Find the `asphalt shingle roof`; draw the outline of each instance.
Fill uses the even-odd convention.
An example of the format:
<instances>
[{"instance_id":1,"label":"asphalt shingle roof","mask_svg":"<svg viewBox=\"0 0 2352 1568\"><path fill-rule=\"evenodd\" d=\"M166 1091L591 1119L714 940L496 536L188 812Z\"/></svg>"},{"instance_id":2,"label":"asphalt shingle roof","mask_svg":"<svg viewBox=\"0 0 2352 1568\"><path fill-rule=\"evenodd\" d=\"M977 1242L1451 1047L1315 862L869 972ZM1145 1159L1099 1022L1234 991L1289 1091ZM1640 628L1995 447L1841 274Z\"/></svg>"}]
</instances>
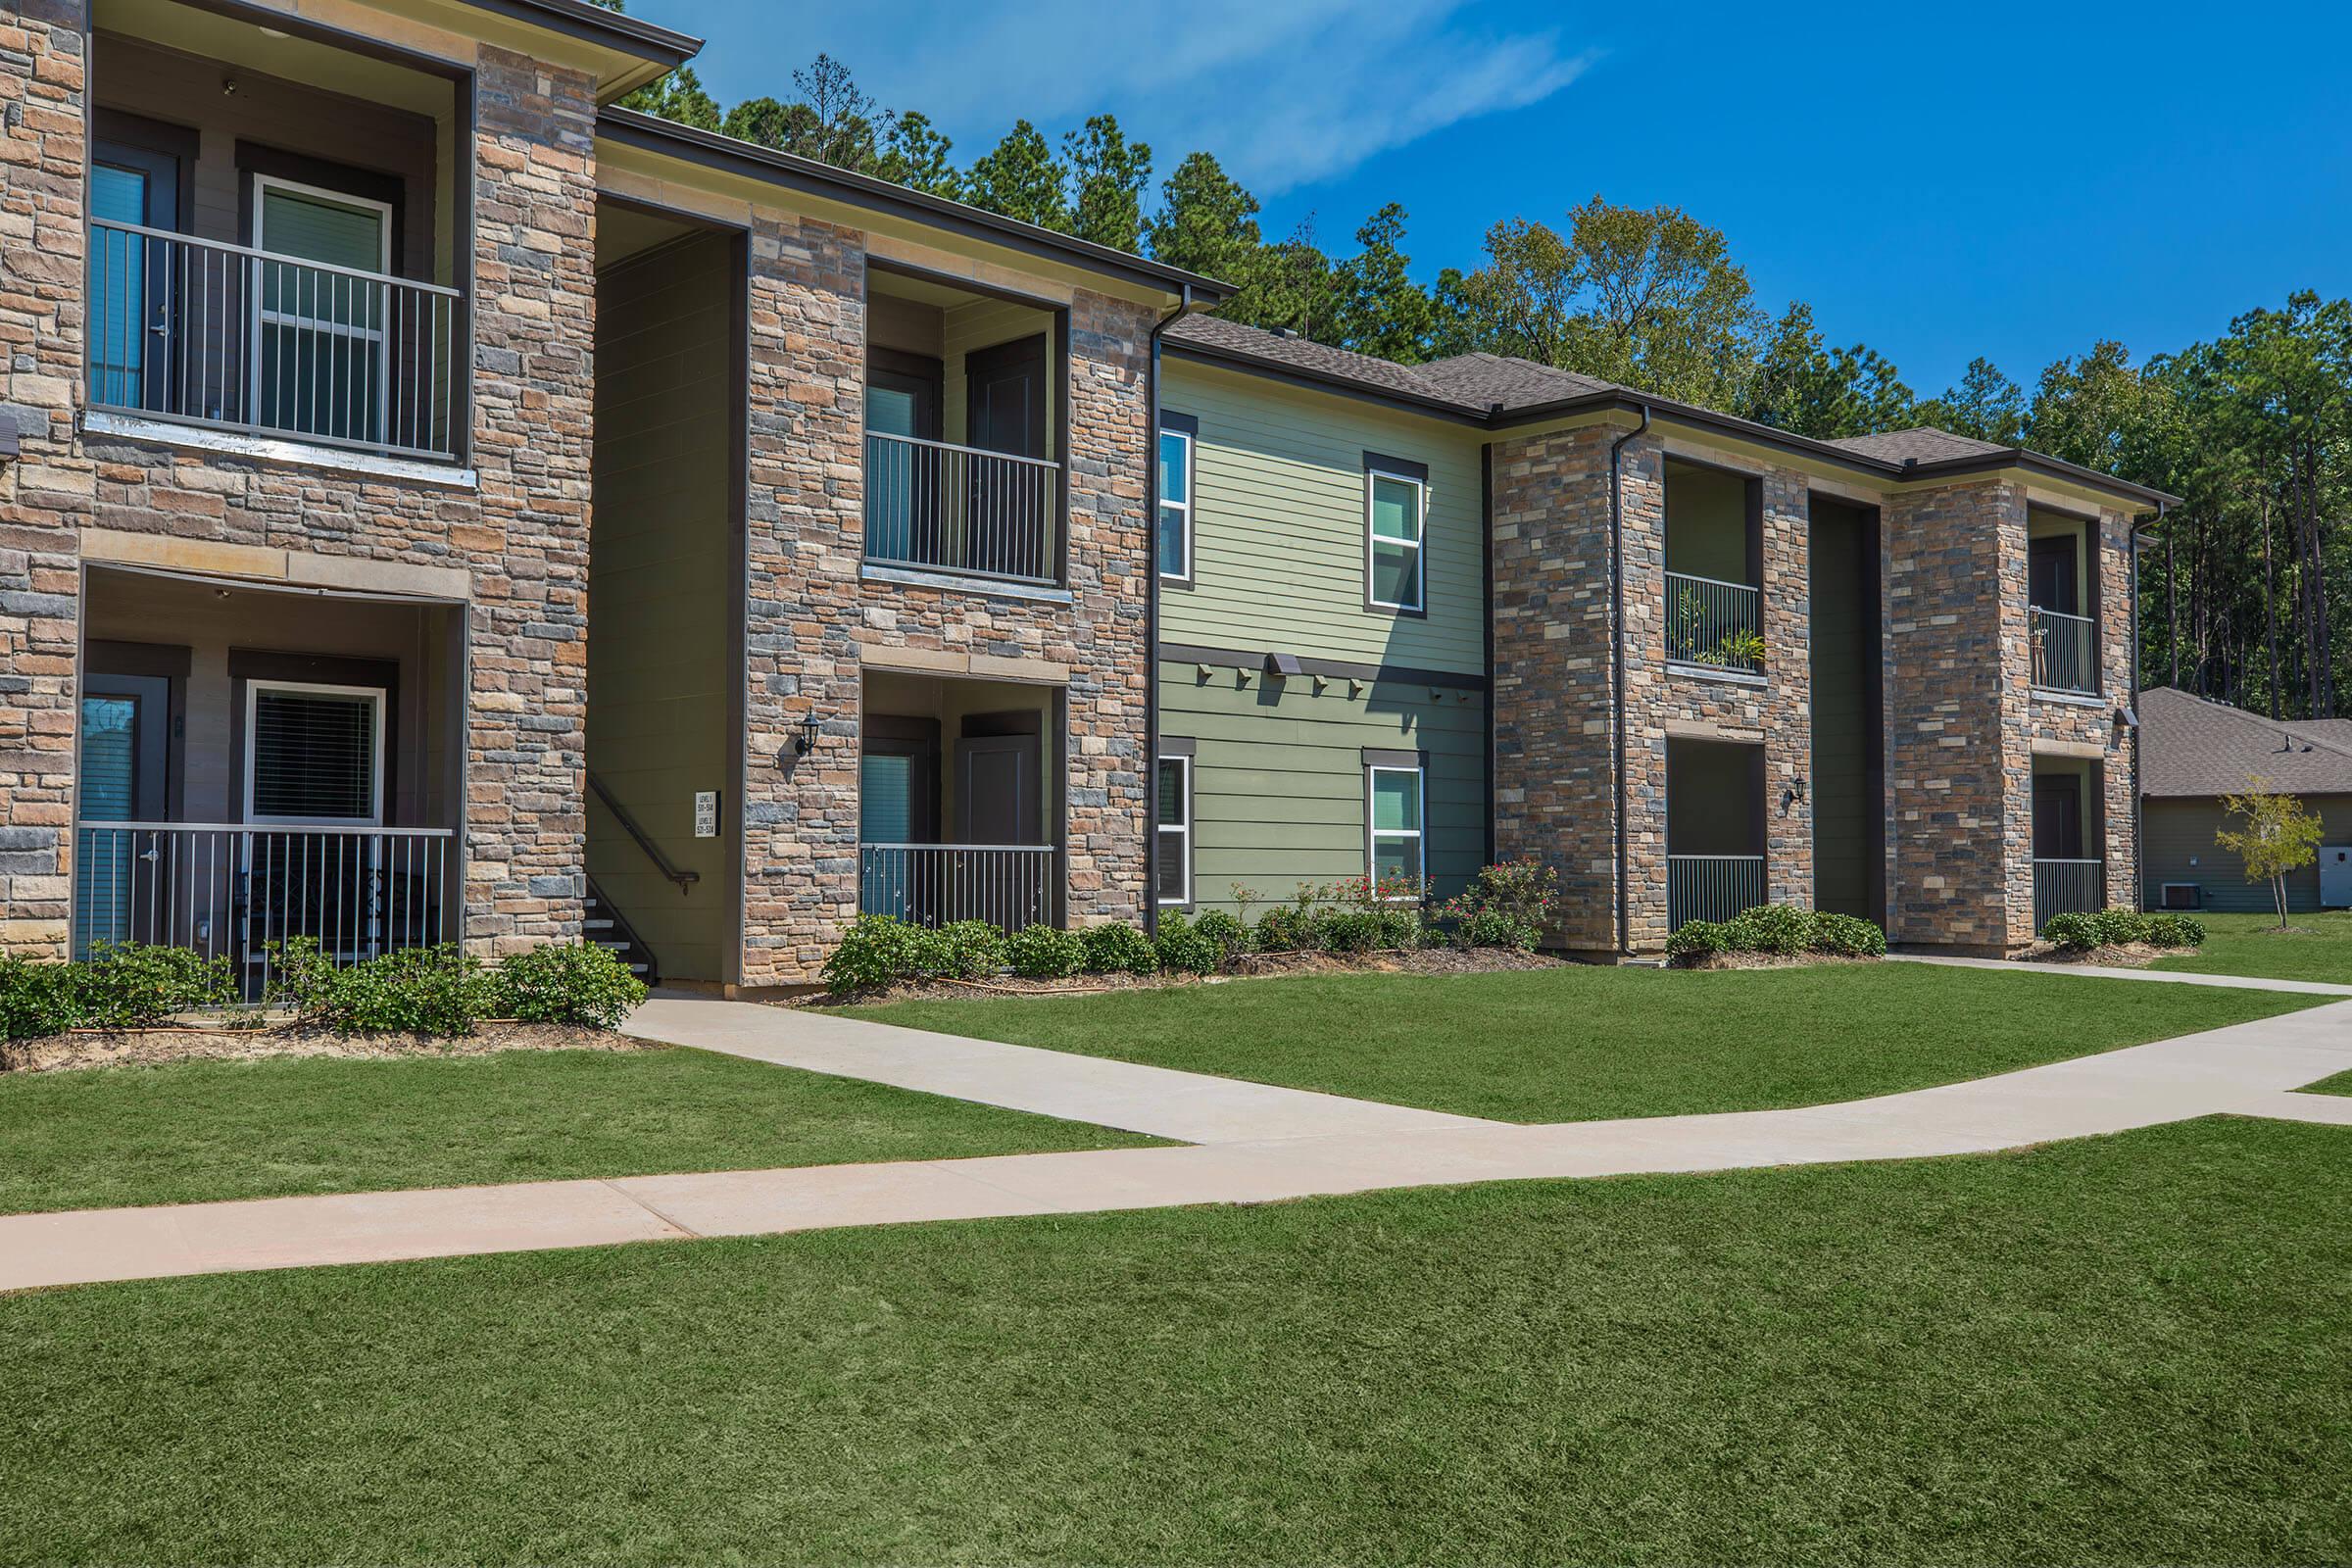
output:
<instances>
[{"instance_id":1,"label":"asphalt shingle roof","mask_svg":"<svg viewBox=\"0 0 2352 1568\"><path fill-rule=\"evenodd\" d=\"M2207 797L2244 791L2253 777L2263 778L2270 789L2298 795L2352 794L2352 720L2277 721L2166 686L2142 691L2138 703L2142 748L2141 786L2148 797Z\"/></svg>"},{"instance_id":2,"label":"asphalt shingle roof","mask_svg":"<svg viewBox=\"0 0 2352 1568\"><path fill-rule=\"evenodd\" d=\"M2013 449L1934 427L1913 428L1833 440L1829 444L1885 462L1899 464L1913 460L1929 463L2005 452Z\"/></svg>"}]
</instances>

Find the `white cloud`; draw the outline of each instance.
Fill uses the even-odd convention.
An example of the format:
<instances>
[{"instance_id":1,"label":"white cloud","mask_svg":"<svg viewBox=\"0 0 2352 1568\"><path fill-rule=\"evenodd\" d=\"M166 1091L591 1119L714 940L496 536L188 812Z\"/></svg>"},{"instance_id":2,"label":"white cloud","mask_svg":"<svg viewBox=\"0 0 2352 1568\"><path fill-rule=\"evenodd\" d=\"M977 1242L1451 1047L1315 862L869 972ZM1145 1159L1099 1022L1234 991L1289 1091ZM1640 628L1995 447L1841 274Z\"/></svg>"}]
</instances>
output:
<instances>
[{"instance_id":1,"label":"white cloud","mask_svg":"<svg viewBox=\"0 0 2352 1568\"><path fill-rule=\"evenodd\" d=\"M959 157L981 152L1022 116L1052 129L1108 110L1130 134L1152 143L1161 172L1195 148L1214 151L1234 175L1263 196L1345 173L1369 158L1463 121L1539 102L1572 83L1588 62L1555 32L1481 28L1469 0L1207 0L1183 8L1132 8L1107 0L1027 0L991 6L949 8L886 0L855 12L801 11L782 64L763 46L758 63L732 45L764 43L777 18L762 5L735 5L683 24L708 23L727 69L704 72L727 98L783 89L795 47L803 59L824 49L852 65L861 85L887 106L922 109L956 138ZM778 80L747 79L754 69Z\"/></svg>"}]
</instances>

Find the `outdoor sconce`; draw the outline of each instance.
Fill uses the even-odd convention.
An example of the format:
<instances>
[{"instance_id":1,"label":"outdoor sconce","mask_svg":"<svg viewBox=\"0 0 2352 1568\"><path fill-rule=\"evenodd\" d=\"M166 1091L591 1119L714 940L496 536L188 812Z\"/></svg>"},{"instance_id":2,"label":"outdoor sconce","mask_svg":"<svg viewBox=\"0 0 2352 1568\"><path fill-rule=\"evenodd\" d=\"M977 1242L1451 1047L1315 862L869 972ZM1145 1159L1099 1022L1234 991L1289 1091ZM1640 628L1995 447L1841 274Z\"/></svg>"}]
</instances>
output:
<instances>
[{"instance_id":1,"label":"outdoor sconce","mask_svg":"<svg viewBox=\"0 0 2352 1568\"><path fill-rule=\"evenodd\" d=\"M1794 808L1804 802L1806 795L1806 780L1800 775L1794 778L1784 794L1783 808L1784 815L1789 814Z\"/></svg>"},{"instance_id":2,"label":"outdoor sconce","mask_svg":"<svg viewBox=\"0 0 2352 1568\"><path fill-rule=\"evenodd\" d=\"M815 748L820 732L820 723L812 709L801 720L794 735L793 754L796 758L806 756Z\"/></svg>"}]
</instances>

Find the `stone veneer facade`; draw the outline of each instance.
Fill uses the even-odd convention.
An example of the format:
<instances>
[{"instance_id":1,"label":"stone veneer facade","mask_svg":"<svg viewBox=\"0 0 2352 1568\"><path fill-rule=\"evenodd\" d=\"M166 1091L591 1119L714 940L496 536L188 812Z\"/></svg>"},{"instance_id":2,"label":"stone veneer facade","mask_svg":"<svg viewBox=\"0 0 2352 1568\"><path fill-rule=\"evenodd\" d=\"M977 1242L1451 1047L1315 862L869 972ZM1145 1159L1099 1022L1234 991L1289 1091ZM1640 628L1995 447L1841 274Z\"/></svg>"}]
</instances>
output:
<instances>
[{"instance_id":1,"label":"stone veneer facade","mask_svg":"<svg viewBox=\"0 0 2352 1568\"><path fill-rule=\"evenodd\" d=\"M2132 741L2119 737L2113 711L2131 691L2130 516L2112 509L2098 514L2102 700L2075 702L2032 691L2027 584L2027 495L2017 483L1987 480L1891 494L1882 503L1887 911L1891 941L1997 953L2033 939L2032 775L2035 752L2102 760L2104 846L2111 898L2136 887ZM1552 940L1571 951L1617 951L1608 586L1610 425L1497 440L1492 459L1496 856L1540 858L1558 872L1566 908ZM1665 750L1671 738L1712 739L1764 747L1767 873L1773 901L1811 903L1812 815L1790 788L1811 771L1808 477L1798 469L1761 466L1766 676L1760 685L1669 668L1664 660L1664 450L1652 435L1629 440L1621 454L1625 610L1627 951L1657 952L1666 938Z\"/></svg>"},{"instance_id":2,"label":"stone veneer facade","mask_svg":"<svg viewBox=\"0 0 2352 1568\"><path fill-rule=\"evenodd\" d=\"M26 431L24 461L0 468L0 638L10 701L0 710L0 866L7 878L1 941L20 954L62 955L69 937L81 528L159 537L162 557L237 564L240 547L348 560L347 581L420 566L468 573L465 940L485 956L579 932L582 890L586 605L594 324L594 82L583 74L484 45L474 59L471 466L476 486L353 473L330 463L279 463L75 431L83 402L86 19L81 0L23 0L0 28L0 395Z\"/></svg>"},{"instance_id":3,"label":"stone veneer facade","mask_svg":"<svg viewBox=\"0 0 2352 1568\"><path fill-rule=\"evenodd\" d=\"M1145 516L1150 310L1080 290L1069 311L1067 602L862 580L862 416L866 329L864 235L824 221L762 212L754 217L750 269L749 611L743 984L753 987L808 983L858 907L859 703L867 663L978 679L1048 680L1066 691L1065 823L1066 907L1070 923L1141 918L1146 896L1147 521ZM811 713L822 728L813 750L796 757L794 734Z\"/></svg>"}]
</instances>

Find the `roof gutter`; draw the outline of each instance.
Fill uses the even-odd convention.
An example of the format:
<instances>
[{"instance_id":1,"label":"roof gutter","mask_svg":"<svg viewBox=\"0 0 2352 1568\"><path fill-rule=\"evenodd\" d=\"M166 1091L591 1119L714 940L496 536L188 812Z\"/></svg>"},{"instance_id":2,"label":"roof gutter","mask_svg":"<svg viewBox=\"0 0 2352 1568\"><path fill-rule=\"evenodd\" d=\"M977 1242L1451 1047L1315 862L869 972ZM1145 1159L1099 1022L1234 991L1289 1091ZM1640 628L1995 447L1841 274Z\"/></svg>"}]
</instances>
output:
<instances>
[{"instance_id":1,"label":"roof gutter","mask_svg":"<svg viewBox=\"0 0 2352 1568\"><path fill-rule=\"evenodd\" d=\"M1157 319L1149 334L1147 429L1145 435L1145 532L1147 587L1146 618L1145 766L1144 904L1142 924L1147 933L1155 936L1158 928L1157 825L1160 819L1158 712L1160 591L1157 539L1159 504L1160 362L1163 336L1168 327L1195 310L1194 287L1188 282L1181 284L1177 308Z\"/></svg>"},{"instance_id":2,"label":"roof gutter","mask_svg":"<svg viewBox=\"0 0 2352 1568\"><path fill-rule=\"evenodd\" d=\"M1627 747L1626 693L1626 663L1622 624L1624 588L1621 454L1626 445L1647 432L1651 423L1651 410L1642 404L1639 425L1614 439L1609 448L1610 518L1610 594L1608 618L1612 690L1611 718L1613 756L1613 816L1617 951L1621 956L1631 951L1630 932L1626 769Z\"/></svg>"}]
</instances>

